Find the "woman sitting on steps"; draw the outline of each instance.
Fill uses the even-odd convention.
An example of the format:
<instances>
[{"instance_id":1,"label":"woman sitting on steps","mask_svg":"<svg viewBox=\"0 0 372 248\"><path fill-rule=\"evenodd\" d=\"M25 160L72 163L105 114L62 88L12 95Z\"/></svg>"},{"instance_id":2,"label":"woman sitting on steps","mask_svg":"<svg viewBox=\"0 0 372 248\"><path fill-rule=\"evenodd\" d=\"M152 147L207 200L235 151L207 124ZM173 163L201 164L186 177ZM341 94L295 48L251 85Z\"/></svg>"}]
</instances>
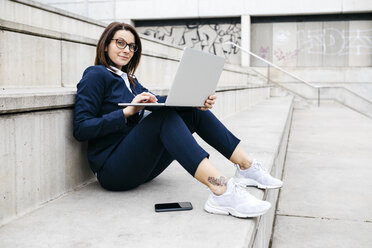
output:
<instances>
[{"instance_id":1,"label":"woman sitting on steps","mask_svg":"<svg viewBox=\"0 0 372 248\"><path fill-rule=\"evenodd\" d=\"M205 101L205 108L183 108L163 107L153 108L151 113L145 117L143 107L128 106L123 109L118 106L119 102L143 103L164 102L166 98L151 93L139 83L134 74L139 63L142 49L140 37L131 25L115 22L108 25L98 41L96 53L95 66L88 67L85 71L81 80L77 86L77 91L74 118L74 137L80 141L88 141L88 159L92 170L96 175L101 186L108 190L119 191L132 189L155 178L167 168L173 160L177 160L188 173L209 188L211 192L204 208L209 213L232 215L238 217L252 217L261 215L267 212L271 205L269 202L257 199L247 192L244 186L253 185L263 189L270 188L278 188L282 186L282 182L268 174L261 166L259 162L250 158L239 145L240 140L236 137L209 111L215 102L217 96L211 95ZM217 170L209 160L209 155L196 141L192 135L194 132L229 160L237 166L235 177L229 180Z\"/></svg>"}]
</instances>

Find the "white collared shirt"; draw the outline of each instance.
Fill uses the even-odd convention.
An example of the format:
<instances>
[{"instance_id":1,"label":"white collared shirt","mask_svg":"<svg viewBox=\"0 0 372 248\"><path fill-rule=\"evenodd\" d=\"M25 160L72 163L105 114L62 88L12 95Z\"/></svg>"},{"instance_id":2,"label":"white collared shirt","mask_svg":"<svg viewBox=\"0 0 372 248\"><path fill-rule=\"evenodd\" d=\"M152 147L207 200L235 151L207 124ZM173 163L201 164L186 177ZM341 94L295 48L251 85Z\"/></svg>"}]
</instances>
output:
<instances>
[{"instance_id":1,"label":"white collared shirt","mask_svg":"<svg viewBox=\"0 0 372 248\"><path fill-rule=\"evenodd\" d=\"M131 88L130 89L130 85L127 73L124 72L112 66L109 66L111 67L106 69L108 70L115 74L120 76L124 81L127 87L132 94L133 94L133 92ZM138 121L141 121L151 113L151 111L145 110L140 110L145 112L144 113L143 117ZM125 123L127 123L127 119L125 117Z\"/></svg>"},{"instance_id":2,"label":"white collared shirt","mask_svg":"<svg viewBox=\"0 0 372 248\"><path fill-rule=\"evenodd\" d=\"M130 89L130 84L127 73L124 72L112 66L109 67L111 68L106 68L113 73L116 73L114 74L118 75L124 80L125 84L131 93L133 93L131 87Z\"/></svg>"}]
</instances>

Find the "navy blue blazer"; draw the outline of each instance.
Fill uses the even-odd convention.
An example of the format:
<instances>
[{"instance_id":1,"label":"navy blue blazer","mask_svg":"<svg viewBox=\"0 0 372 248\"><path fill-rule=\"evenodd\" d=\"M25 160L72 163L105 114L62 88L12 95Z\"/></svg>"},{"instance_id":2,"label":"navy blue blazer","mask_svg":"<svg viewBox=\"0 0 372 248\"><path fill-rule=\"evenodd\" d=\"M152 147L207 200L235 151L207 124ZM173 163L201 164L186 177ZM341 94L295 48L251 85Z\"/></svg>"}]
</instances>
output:
<instances>
[{"instance_id":1,"label":"navy blue blazer","mask_svg":"<svg viewBox=\"0 0 372 248\"><path fill-rule=\"evenodd\" d=\"M83 76L77 86L77 90L74 114L73 129L73 135L79 141L88 141L88 161L93 172L97 172L103 165L111 153L139 121L141 117L138 113L125 119L123 112L123 108L117 105L121 102L131 102L135 95L148 91L135 78L135 86L131 86L134 95L129 90L120 76L111 72L103 65L89 67L84 71ZM166 97L156 95L158 102L165 102Z\"/></svg>"}]
</instances>

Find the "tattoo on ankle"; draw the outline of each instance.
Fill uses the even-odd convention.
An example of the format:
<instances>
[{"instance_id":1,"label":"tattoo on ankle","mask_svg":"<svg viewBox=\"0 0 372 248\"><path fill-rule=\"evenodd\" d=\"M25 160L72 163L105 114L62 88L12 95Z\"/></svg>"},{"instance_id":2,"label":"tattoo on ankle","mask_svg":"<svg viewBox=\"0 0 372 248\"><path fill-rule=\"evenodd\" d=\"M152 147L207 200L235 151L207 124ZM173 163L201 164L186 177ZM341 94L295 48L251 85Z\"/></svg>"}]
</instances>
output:
<instances>
[{"instance_id":1,"label":"tattoo on ankle","mask_svg":"<svg viewBox=\"0 0 372 248\"><path fill-rule=\"evenodd\" d=\"M227 181L228 181L226 177L222 176L220 178L210 177L208 177L208 181L213 185L220 186L227 186Z\"/></svg>"}]
</instances>

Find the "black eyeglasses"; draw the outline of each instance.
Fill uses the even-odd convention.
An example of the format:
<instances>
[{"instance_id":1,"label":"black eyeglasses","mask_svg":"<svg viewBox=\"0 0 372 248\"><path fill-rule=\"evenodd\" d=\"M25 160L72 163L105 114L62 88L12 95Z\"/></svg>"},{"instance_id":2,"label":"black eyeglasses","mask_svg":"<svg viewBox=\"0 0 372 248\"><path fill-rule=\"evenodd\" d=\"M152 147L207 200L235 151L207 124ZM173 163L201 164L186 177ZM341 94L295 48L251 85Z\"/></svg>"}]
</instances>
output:
<instances>
[{"instance_id":1,"label":"black eyeglasses","mask_svg":"<svg viewBox=\"0 0 372 248\"><path fill-rule=\"evenodd\" d=\"M128 46L130 51L135 52L138 50L138 45L134 43L128 44L125 40L121 39L111 39L116 41L116 46L120 49L124 49Z\"/></svg>"}]
</instances>

